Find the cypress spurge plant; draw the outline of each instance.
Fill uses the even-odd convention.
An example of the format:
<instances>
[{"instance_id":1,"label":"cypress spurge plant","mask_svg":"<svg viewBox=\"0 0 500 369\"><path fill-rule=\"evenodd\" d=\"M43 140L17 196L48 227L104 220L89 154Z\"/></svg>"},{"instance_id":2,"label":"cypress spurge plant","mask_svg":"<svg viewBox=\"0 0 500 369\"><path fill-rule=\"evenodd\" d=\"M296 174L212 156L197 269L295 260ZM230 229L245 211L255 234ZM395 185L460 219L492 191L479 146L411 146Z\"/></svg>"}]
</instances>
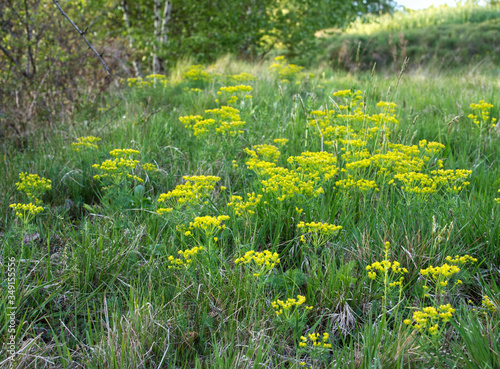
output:
<instances>
[{"instance_id":1,"label":"cypress spurge plant","mask_svg":"<svg viewBox=\"0 0 500 369\"><path fill-rule=\"evenodd\" d=\"M140 176L141 171L153 173L157 171L157 167L149 163L140 164L140 160L134 158L135 156L140 155L140 151L133 149L114 149L109 153L115 159L108 159L100 164L94 164L92 167L101 173L94 175L94 179L100 181L105 185L102 189L106 192L103 198L111 207L120 209L134 204L135 200L132 195L133 189L136 194L144 193L143 185L146 181Z\"/></svg>"},{"instance_id":2,"label":"cypress spurge plant","mask_svg":"<svg viewBox=\"0 0 500 369\"><path fill-rule=\"evenodd\" d=\"M463 283L459 278L453 284L451 283L453 276L458 274L462 270L457 266L476 262L478 260L468 255L460 256L455 257L447 256L446 259L449 262L436 267L430 266L420 271L420 273L426 281L422 287L424 291L424 298L431 303L413 312L412 319L405 319L404 323L412 326L412 328L420 333L422 338L429 343L437 350L446 327L446 323L450 322L456 309L452 307L450 303L445 303L445 299L448 293L455 287Z\"/></svg>"}]
</instances>

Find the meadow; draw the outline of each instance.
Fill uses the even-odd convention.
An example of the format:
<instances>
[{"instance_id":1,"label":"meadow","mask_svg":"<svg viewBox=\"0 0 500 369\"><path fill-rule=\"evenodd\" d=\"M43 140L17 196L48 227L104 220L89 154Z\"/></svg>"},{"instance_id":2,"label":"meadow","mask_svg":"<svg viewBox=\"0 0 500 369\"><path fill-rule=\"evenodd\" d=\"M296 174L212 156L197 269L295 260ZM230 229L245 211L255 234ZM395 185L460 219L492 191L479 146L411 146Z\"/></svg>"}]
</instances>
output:
<instances>
[{"instance_id":1,"label":"meadow","mask_svg":"<svg viewBox=\"0 0 500 369\"><path fill-rule=\"evenodd\" d=\"M500 61L498 57L500 48L498 31L500 22L500 4L494 4L479 6L470 2L462 2L453 7L444 5L416 11L409 10L381 15L368 15L352 22L346 30L333 29L320 32L318 40L320 52L303 56L307 60L321 64L327 63L335 68L350 70L370 70L375 63L380 68L394 68L396 72L406 57L410 59L407 69L432 69L436 71L450 72L451 69L464 69L482 68L492 70L497 69Z\"/></svg>"},{"instance_id":2,"label":"meadow","mask_svg":"<svg viewBox=\"0 0 500 369\"><path fill-rule=\"evenodd\" d=\"M500 176L499 82L495 75L475 70L447 74L418 71L349 73L322 69L308 71L279 57L267 64L248 64L223 57L214 66L180 65L167 77L154 74L143 79L123 79L118 87L91 107L78 113L70 124L28 138L22 150L5 141L0 166L0 217L2 272L6 276L14 264L15 278L1 281L1 333L6 343L14 336L14 355L9 360L11 345L1 345L0 367L35 368L500 368L499 290ZM7 307L15 306L15 321L11 324Z\"/></svg>"}]
</instances>

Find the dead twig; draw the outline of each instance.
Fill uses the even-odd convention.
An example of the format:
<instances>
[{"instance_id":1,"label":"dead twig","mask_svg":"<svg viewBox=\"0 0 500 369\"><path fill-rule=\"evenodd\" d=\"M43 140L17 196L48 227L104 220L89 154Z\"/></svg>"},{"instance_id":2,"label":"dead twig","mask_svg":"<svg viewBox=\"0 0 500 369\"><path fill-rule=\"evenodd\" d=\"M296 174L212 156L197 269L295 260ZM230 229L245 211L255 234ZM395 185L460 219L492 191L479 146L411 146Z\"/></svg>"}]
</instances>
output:
<instances>
[{"instance_id":1,"label":"dead twig","mask_svg":"<svg viewBox=\"0 0 500 369\"><path fill-rule=\"evenodd\" d=\"M62 14L71 24L78 32L83 38L87 44L90 49L96 54L103 65L109 77L110 76L111 78L111 74L109 69L102 57L102 55L97 52L90 43L85 36L87 29L83 31L81 31L78 27L69 17L63 10L59 4L58 0L53 0L53 1L59 10Z\"/></svg>"}]
</instances>

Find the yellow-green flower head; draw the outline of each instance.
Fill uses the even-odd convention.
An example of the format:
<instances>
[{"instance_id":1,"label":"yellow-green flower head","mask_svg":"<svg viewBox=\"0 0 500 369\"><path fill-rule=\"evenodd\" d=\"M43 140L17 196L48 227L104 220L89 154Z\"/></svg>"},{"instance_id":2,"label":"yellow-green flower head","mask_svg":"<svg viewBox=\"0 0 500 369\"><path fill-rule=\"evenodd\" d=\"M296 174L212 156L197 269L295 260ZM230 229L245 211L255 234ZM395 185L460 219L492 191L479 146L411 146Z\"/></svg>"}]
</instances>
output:
<instances>
[{"instance_id":1,"label":"yellow-green flower head","mask_svg":"<svg viewBox=\"0 0 500 369\"><path fill-rule=\"evenodd\" d=\"M337 158L331 154L326 152L304 152L299 156L292 156L287 159L287 163L298 166L296 170L313 180L317 180L321 179L328 180L334 177L338 173Z\"/></svg>"},{"instance_id":2,"label":"yellow-green flower head","mask_svg":"<svg viewBox=\"0 0 500 369\"><path fill-rule=\"evenodd\" d=\"M273 142L277 144L284 145L290 140L283 138L276 138L278 139L274 139Z\"/></svg>"},{"instance_id":3,"label":"yellow-green flower head","mask_svg":"<svg viewBox=\"0 0 500 369\"><path fill-rule=\"evenodd\" d=\"M210 216L196 217L192 223L191 221L189 228L192 229L199 229L204 231L208 234L216 230L221 230L225 228L225 226L222 222L231 218L226 215L221 215L216 217Z\"/></svg>"},{"instance_id":4,"label":"yellow-green flower head","mask_svg":"<svg viewBox=\"0 0 500 369\"><path fill-rule=\"evenodd\" d=\"M77 141L72 143L73 150L78 152L80 149L84 148L97 149L98 147L99 146L95 143L101 140L100 138L92 136L87 136L85 137L81 137L77 138Z\"/></svg>"},{"instance_id":5,"label":"yellow-green flower head","mask_svg":"<svg viewBox=\"0 0 500 369\"><path fill-rule=\"evenodd\" d=\"M315 233L330 236L328 235L333 235L343 228L339 226L331 224L318 222L308 222L300 221L296 228L302 229L303 228L305 232L303 233Z\"/></svg>"},{"instance_id":6,"label":"yellow-green flower head","mask_svg":"<svg viewBox=\"0 0 500 369\"><path fill-rule=\"evenodd\" d=\"M210 192L214 191L216 183L220 181L220 177L212 176L184 176L183 178L187 183L176 186L174 190L160 195L158 202L162 203L162 202L166 203L171 199L175 200L176 204L180 206L185 205L195 205L200 203L201 201L209 196Z\"/></svg>"},{"instance_id":7,"label":"yellow-green flower head","mask_svg":"<svg viewBox=\"0 0 500 369\"><path fill-rule=\"evenodd\" d=\"M38 206L32 203L25 204L19 203L15 204L11 204L10 207L13 208L16 213L16 215L24 221L27 221L33 218L44 210L44 208L40 206Z\"/></svg>"},{"instance_id":8,"label":"yellow-green flower head","mask_svg":"<svg viewBox=\"0 0 500 369\"><path fill-rule=\"evenodd\" d=\"M487 295L484 295L482 299L482 304L483 308L492 313L494 313L497 311L497 307L495 305Z\"/></svg>"},{"instance_id":9,"label":"yellow-green flower head","mask_svg":"<svg viewBox=\"0 0 500 369\"><path fill-rule=\"evenodd\" d=\"M456 255L453 259L451 256L447 256L446 259L449 262L455 264L465 264L468 262L474 263L477 262L477 259L470 256L466 254L467 255L462 256Z\"/></svg>"},{"instance_id":10,"label":"yellow-green flower head","mask_svg":"<svg viewBox=\"0 0 500 369\"><path fill-rule=\"evenodd\" d=\"M41 177L37 174L29 174L22 171L19 175L21 181L16 183L17 189L25 193L29 199L37 204L37 205L41 203L40 197L47 191L51 189L51 180Z\"/></svg>"},{"instance_id":11,"label":"yellow-green flower head","mask_svg":"<svg viewBox=\"0 0 500 369\"><path fill-rule=\"evenodd\" d=\"M128 156L131 156L135 154L140 154L140 151L132 149L115 149L110 152L110 154L111 156L121 158Z\"/></svg>"},{"instance_id":12,"label":"yellow-green flower head","mask_svg":"<svg viewBox=\"0 0 500 369\"><path fill-rule=\"evenodd\" d=\"M246 85L240 85L236 86L224 86L219 89L220 91L225 92L233 93L238 92L249 92L253 90L254 89L250 86Z\"/></svg>"},{"instance_id":13,"label":"yellow-green flower head","mask_svg":"<svg viewBox=\"0 0 500 369\"><path fill-rule=\"evenodd\" d=\"M238 83L244 82L253 81L257 79L257 77L249 73L243 73L245 72L238 74L229 76L230 79L235 82L240 82Z\"/></svg>"},{"instance_id":14,"label":"yellow-green flower head","mask_svg":"<svg viewBox=\"0 0 500 369\"><path fill-rule=\"evenodd\" d=\"M431 266L425 269L423 269L419 272L424 276L428 276L435 280L436 280L441 276L445 276L443 277L449 278L454 274L460 272L460 268L459 268L455 265L450 265L446 263L439 267L435 267Z\"/></svg>"},{"instance_id":15,"label":"yellow-green flower head","mask_svg":"<svg viewBox=\"0 0 500 369\"><path fill-rule=\"evenodd\" d=\"M269 271L274 268L276 264L280 263L279 255L277 252L273 253L268 250L264 250L263 252L255 252L254 250L250 250L242 257L235 260L235 264L248 264L257 266L255 267L260 267L261 273L257 273L260 275L262 272Z\"/></svg>"},{"instance_id":16,"label":"yellow-green flower head","mask_svg":"<svg viewBox=\"0 0 500 369\"><path fill-rule=\"evenodd\" d=\"M194 82L199 81L204 82L208 82L213 78L206 70L205 72L205 67L201 65L193 65L188 68L186 72L182 75L183 80Z\"/></svg>"},{"instance_id":17,"label":"yellow-green flower head","mask_svg":"<svg viewBox=\"0 0 500 369\"><path fill-rule=\"evenodd\" d=\"M141 165L143 169L149 172L157 172L158 170L156 166L150 163L145 163Z\"/></svg>"},{"instance_id":18,"label":"yellow-green flower head","mask_svg":"<svg viewBox=\"0 0 500 369\"><path fill-rule=\"evenodd\" d=\"M297 295L297 298L289 298L285 301L283 301L279 299L275 301L272 302L271 305L276 311L275 311L278 316L302 305L303 305L306 300L305 296L299 295Z\"/></svg>"},{"instance_id":19,"label":"yellow-green flower head","mask_svg":"<svg viewBox=\"0 0 500 369\"><path fill-rule=\"evenodd\" d=\"M187 268L191 266L195 257L200 251L205 249L201 246L199 247L195 247L191 249L188 249L184 251L181 250L177 253L181 256L178 258L174 258L174 256L169 256L168 258L170 265L167 267L170 269L176 269Z\"/></svg>"},{"instance_id":20,"label":"yellow-green flower head","mask_svg":"<svg viewBox=\"0 0 500 369\"><path fill-rule=\"evenodd\" d=\"M235 195L231 196L231 201L227 205L234 208L234 211L237 216L247 215L251 215L255 214L256 208L260 202L263 196L262 194L256 195L254 191L251 193L247 193L247 201L243 201L243 197Z\"/></svg>"}]
</instances>

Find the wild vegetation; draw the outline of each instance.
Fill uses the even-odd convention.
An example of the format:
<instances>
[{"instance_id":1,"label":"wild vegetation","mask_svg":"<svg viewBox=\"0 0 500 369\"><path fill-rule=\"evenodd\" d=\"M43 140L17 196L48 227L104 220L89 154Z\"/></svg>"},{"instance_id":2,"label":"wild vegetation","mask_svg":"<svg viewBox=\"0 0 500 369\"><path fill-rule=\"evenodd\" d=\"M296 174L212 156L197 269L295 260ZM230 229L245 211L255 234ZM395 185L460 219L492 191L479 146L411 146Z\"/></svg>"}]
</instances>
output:
<instances>
[{"instance_id":1,"label":"wild vegetation","mask_svg":"<svg viewBox=\"0 0 500 369\"><path fill-rule=\"evenodd\" d=\"M498 367L499 363L499 273L499 149L497 81L480 74L426 78L419 74L388 76L320 71L312 74L280 57L270 65L250 65L224 58L212 67L181 66L168 77L159 75L123 80L121 89L108 96L97 111L78 114L69 130L32 141L23 153L5 148L2 163L1 199L2 259L15 260L16 352L12 367L221 368L277 367L404 368ZM2 335L7 336L8 316L2 315ZM7 347L2 346L2 365L7 363ZM7 307L8 295L2 294L2 305Z\"/></svg>"},{"instance_id":2,"label":"wild vegetation","mask_svg":"<svg viewBox=\"0 0 500 369\"><path fill-rule=\"evenodd\" d=\"M0 368L500 368L500 218L500 132L499 85L495 41L498 8L472 6L381 16L353 24L338 43L365 37L385 39L377 48L386 61L378 62L358 41L345 71L326 67L324 56L336 47L335 40L311 38L318 26L296 27L287 39L279 34L293 18L281 9L268 13L262 28L248 35L263 41L250 54L263 59L258 63L221 55L238 38L234 33L207 46L207 54L192 55L190 47L206 39L204 21L216 16L221 28L240 22L241 4L220 2L220 15L203 8L196 15L194 2L183 2L173 20L201 18L188 36L171 32L189 62L162 53L159 40L140 36L135 26L155 15L150 3L138 2L128 11L103 1L75 2L68 11L79 24L84 19L83 6L104 12L108 36L121 27L125 33L112 40L117 54L107 60L115 71L124 60L120 53L128 49L130 63L109 82L99 66L74 53L68 37L51 44L37 37L38 58L29 58L34 43L19 37L8 51L23 64L1 59L2 99L18 104L0 112L5 138L0 159L0 245L2 279L0 283ZM476 59L460 59L454 43L437 42L434 57L418 59L427 46L411 55L411 35L424 46L434 29L489 29L493 40L486 48L483 33L474 41L479 52ZM0 8L0 25L17 35L57 35L61 27L42 3L31 16L18 7ZM393 32L404 32L404 48L395 48ZM438 64L453 54L458 62L442 69ZM247 15L251 19L268 2L256 3ZM86 90L80 88L91 70L97 73ZM285 46L295 38L304 40L295 51ZM367 6L383 6L391 2L370 1ZM154 66L156 58L162 59L160 74ZM216 61L211 65L195 64L195 60ZM144 28L152 32L159 27L151 23ZM301 2L281 2L300 8ZM135 66L143 72L133 77Z\"/></svg>"},{"instance_id":3,"label":"wild vegetation","mask_svg":"<svg viewBox=\"0 0 500 369\"><path fill-rule=\"evenodd\" d=\"M498 31L500 22L500 4L492 2L489 6L479 6L468 2L460 3L455 7L441 6L418 11L406 10L380 16L368 15L354 22L343 32L339 30L324 31L319 34L319 49L324 51L316 58L316 62L323 63L327 61L329 65L348 70L370 70L376 62L378 68L392 68L398 70L405 58L409 58L408 69L424 68L443 71L448 71L452 68L474 68L479 66L485 69L495 69L500 61L498 57L500 48Z\"/></svg>"}]
</instances>

